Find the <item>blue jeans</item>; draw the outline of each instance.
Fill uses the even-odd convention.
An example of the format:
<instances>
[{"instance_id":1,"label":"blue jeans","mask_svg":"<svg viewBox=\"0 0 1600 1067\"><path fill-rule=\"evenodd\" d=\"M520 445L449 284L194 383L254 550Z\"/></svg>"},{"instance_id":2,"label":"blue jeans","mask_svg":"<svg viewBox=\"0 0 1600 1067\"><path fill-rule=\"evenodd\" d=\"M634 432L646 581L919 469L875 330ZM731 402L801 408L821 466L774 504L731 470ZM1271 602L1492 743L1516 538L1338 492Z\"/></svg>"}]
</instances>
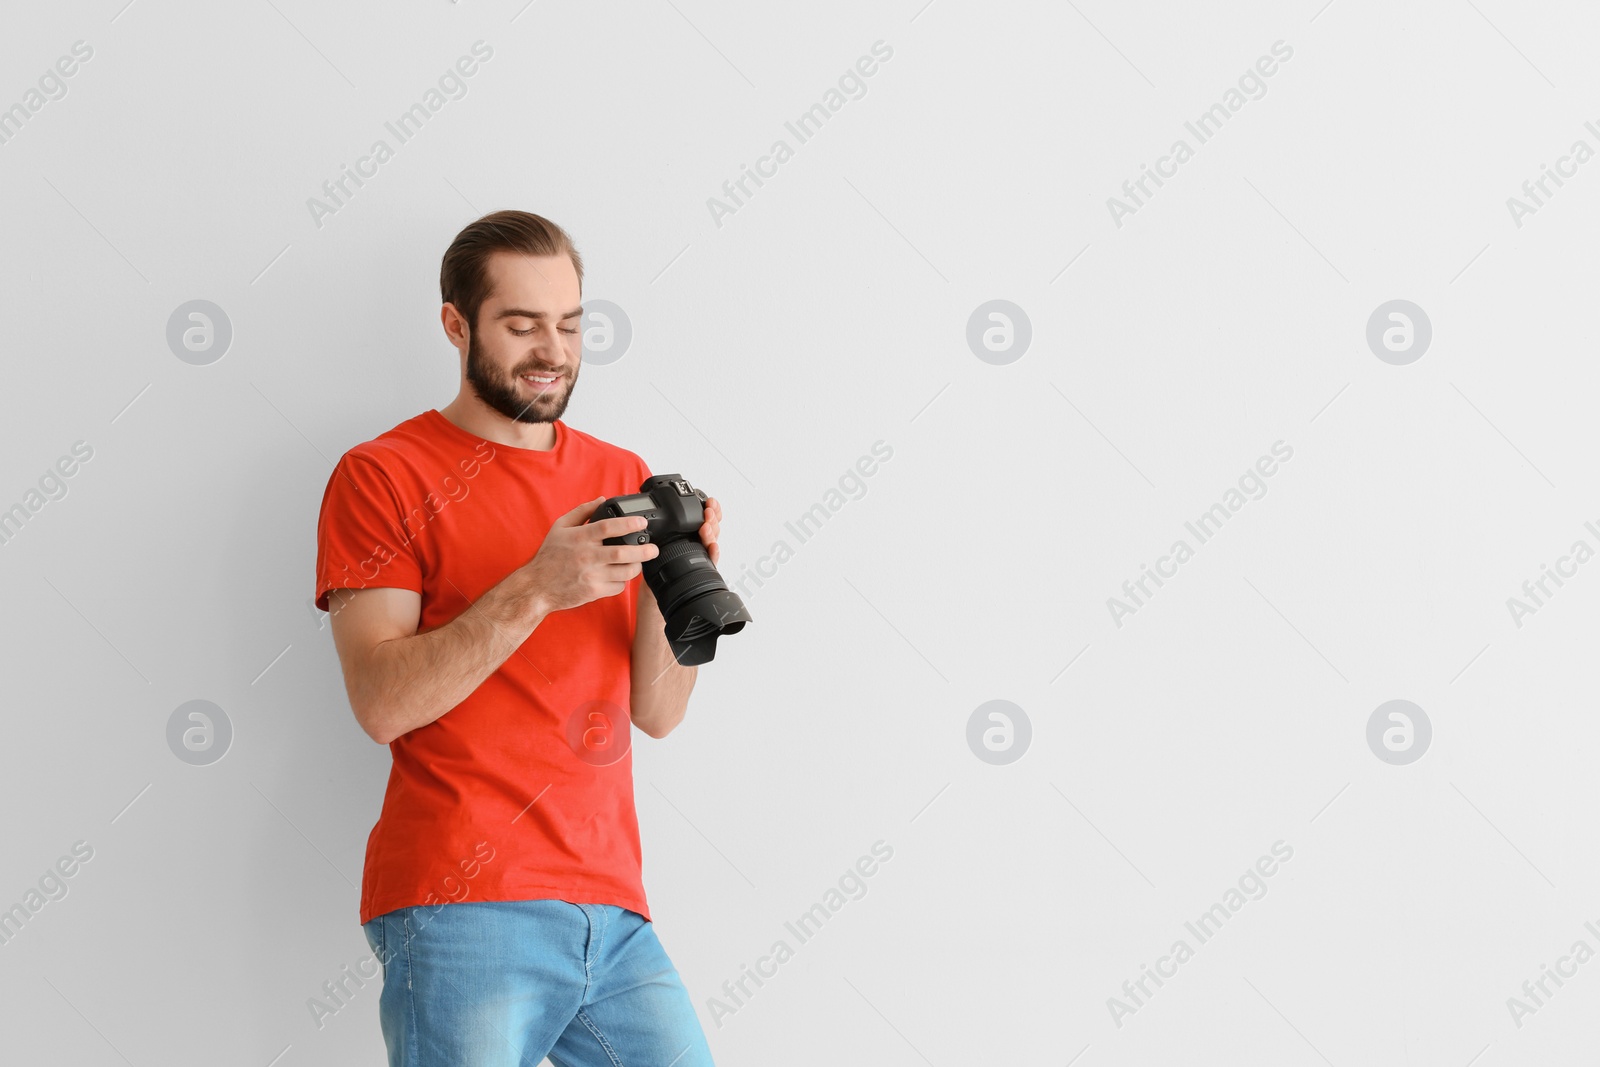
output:
<instances>
[{"instance_id":1,"label":"blue jeans","mask_svg":"<svg viewBox=\"0 0 1600 1067\"><path fill-rule=\"evenodd\" d=\"M612 905L574 904L556 899L500 902L466 902L404 907L372 919L361 927L384 972L378 1012L391 1067L536 1067L547 1056L556 1067L711 1067L707 1041L682 982L649 923L640 914Z\"/></svg>"}]
</instances>

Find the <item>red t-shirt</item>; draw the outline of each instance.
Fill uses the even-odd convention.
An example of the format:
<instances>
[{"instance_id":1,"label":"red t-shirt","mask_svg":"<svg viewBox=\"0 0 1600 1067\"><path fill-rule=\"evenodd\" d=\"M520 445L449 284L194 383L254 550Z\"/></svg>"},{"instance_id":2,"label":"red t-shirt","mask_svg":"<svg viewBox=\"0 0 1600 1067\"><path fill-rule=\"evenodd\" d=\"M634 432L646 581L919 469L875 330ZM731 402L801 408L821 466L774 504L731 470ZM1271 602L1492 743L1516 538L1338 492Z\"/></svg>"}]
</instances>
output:
<instances>
[{"instance_id":1,"label":"red t-shirt","mask_svg":"<svg viewBox=\"0 0 1600 1067\"><path fill-rule=\"evenodd\" d=\"M641 876L641 850L633 793L629 717L630 661L640 577L620 594L550 614L509 658L457 707L390 742L392 765L380 815L368 838L360 899L361 923L400 907L468 900L554 899L618 905L649 918ZM595 496L637 493L650 470L636 454L556 422L554 448L544 451L493 444L454 425L437 410L429 410L346 452L327 481L318 526L316 605L328 611L327 592L337 588L390 587L421 593L420 632L441 627L535 554L555 519Z\"/></svg>"}]
</instances>

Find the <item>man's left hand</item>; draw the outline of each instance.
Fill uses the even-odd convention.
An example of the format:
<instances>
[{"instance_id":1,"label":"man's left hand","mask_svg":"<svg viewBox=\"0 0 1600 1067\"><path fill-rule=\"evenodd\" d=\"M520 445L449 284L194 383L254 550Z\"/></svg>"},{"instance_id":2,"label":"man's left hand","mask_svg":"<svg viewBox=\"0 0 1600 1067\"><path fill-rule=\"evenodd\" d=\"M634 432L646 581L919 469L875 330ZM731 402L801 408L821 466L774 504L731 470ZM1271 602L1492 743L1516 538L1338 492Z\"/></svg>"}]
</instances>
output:
<instances>
[{"instance_id":1,"label":"man's left hand","mask_svg":"<svg viewBox=\"0 0 1600 1067\"><path fill-rule=\"evenodd\" d=\"M713 497L708 496L704 506L704 520L699 530L699 536L713 565L717 565L719 558L719 547L717 543L722 515L721 504Z\"/></svg>"}]
</instances>

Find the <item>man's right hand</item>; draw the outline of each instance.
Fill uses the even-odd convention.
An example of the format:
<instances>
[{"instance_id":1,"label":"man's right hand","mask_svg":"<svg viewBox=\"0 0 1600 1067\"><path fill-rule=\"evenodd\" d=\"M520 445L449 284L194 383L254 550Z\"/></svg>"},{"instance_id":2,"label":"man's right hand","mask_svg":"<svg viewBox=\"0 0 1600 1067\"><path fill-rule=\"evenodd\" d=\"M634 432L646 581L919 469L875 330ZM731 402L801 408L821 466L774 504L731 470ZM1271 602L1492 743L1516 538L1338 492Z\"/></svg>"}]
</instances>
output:
<instances>
[{"instance_id":1,"label":"man's right hand","mask_svg":"<svg viewBox=\"0 0 1600 1067\"><path fill-rule=\"evenodd\" d=\"M521 569L543 613L577 607L600 598L621 593L631 579L641 574L643 561L657 557L660 548L652 543L640 545L604 545L603 540L644 529L648 522L643 516L612 517L591 524L586 520L607 497L601 496L584 503L556 519L534 557Z\"/></svg>"}]
</instances>

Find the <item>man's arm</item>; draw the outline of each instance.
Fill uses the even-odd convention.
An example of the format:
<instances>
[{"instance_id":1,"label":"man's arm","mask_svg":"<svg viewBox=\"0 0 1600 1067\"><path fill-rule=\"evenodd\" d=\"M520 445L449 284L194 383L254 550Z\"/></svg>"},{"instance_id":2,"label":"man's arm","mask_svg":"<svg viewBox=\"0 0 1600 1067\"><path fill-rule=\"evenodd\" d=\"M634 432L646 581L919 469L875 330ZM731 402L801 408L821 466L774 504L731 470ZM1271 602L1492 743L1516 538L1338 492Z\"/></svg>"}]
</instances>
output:
<instances>
[{"instance_id":1,"label":"man's arm","mask_svg":"<svg viewBox=\"0 0 1600 1067\"><path fill-rule=\"evenodd\" d=\"M546 614L520 567L447 625L418 635L421 598L414 590L390 588L344 589L329 592L333 635L352 709L360 725L377 743L387 744L402 734L429 723L462 702L526 640Z\"/></svg>"},{"instance_id":2,"label":"man's arm","mask_svg":"<svg viewBox=\"0 0 1600 1067\"><path fill-rule=\"evenodd\" d=\"M462 702L518 648L548 614L622 592L631 578L641 573L641 562L658 554L656 545L603 545L601 540L641 529L647 524L642 516L627 516L586 524L587 517L604 498L599 496L557 519L534 557L484 594L448 625L419 634L421 596L413 590L382 588L332 590L329 594L333 634L352 708L361 727L377 742L386 744L403 734L432 722Z\"/></svg>"},{"instance_id":3,"label":"man's arm","mask_svg":"<svg viewBox=\"0 0 1600 1067\"><path fill-rule=\"evenodd\" d=\"M630 720L650 737L663 738L683 720L698 670L695 666L685 667L677 663L664 632L665 621L654 596L647 583L640 581L637 605L637 627L631 653Z\"/></svg>"},{"instance_id":4,"label":"man's arm","mask_svg":"<svg viewBox=\"0 0 1600 1067\"><path fill-rule=\"evenodd\" d=\"M685 667L677 663L664 632L665 621L653 592L646 582L640 581L636 616L637 622L631 656L630 715L632 723L653 738L662 738L682 722L697 675L698 667ZM713 497L707 497L705 518L698 533L714 566L720 553L717 542L722 514L720 503Z\"/></svg>"}]
</instances>

